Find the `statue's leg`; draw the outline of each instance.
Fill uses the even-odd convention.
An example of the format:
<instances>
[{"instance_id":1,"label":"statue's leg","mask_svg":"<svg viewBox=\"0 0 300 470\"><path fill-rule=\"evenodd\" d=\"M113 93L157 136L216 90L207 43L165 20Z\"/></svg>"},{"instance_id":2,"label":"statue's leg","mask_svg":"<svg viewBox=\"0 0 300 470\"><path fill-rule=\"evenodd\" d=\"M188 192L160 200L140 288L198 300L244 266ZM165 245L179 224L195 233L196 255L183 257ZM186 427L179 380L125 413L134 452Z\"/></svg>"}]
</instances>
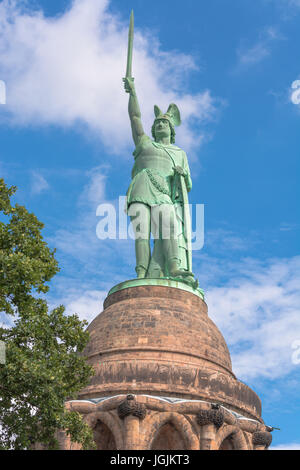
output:
<instances>
[{"instance_id":1,"label":"statue's leg","mask_svg":"<svg viewBox=\"0 0 300 470\"><path fill-rule=\"evenodd\" d=\"M158 278L162 277L167 276L165 269L165 259L161 237L161 224L160 220L162 216L161 212L159 211L160 205L156 205L151 207L151 231L154 241L154 246L152 255L147 275L147 277L152 278Z\"/></svg>"},{"instance_id":2,"label":"statue's leg","mask_svg":"<svg viewBox=\"0 0 300 470\"><path fill-rule=\"evenodd\" d=\"M153 226L155 230L155 235L152 230L154 238L158 238L161 242L159 245L159 253L160 259L164 258L164 275L175 277L180 275L180 260L178 246L177 221L174 206L171 204L163 204L152 208L151 214L151 227Z\"/></svg>"},{"instance_id":3,"label":"statue's leg","mask_svg":"<svg viewBox=\"0 0 300 470\"><path fill-rule=\"evenodd\" d=\"M154 246L148 270L146 277L149 278L157 279L166 276L164 269L165 260L164 259L162 244L162 240L158 239L157 238L154 242Z\"/></svg>"},{"instance_id":4,"label":"statue's leg","mask_svg":"<svg viewBox=\"0 0 300 470\"><path fill-rule=\"evenodd\" d=\"M141 203L132 203L129 208L128 213L131 219L131 223L134 231L135 237L136 266L136 272L138 278L144 278L148 269L149 264L150 260L150 207L145 204Z\"/></svg>"}]
</instances>

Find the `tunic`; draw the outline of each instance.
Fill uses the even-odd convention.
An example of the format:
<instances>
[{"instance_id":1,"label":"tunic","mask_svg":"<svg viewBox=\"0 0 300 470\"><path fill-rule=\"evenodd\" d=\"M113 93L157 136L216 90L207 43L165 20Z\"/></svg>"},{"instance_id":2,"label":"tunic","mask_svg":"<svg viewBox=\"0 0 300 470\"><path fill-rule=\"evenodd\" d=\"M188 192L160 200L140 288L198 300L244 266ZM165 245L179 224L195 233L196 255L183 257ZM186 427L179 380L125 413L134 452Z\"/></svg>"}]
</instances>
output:
<instances>
[{"instance_id":1,"label":"tunic","mask_svg":"<svg viewBox=\"0 0 300 470\"><path fill-rule=\"evenodd\" d=\"M144 134L141 139L134 152L135 162L132 171L132 180L127 192L127 207L134 202L141 202L150 206L165 204L172 204L179 201L180 197L178 189L173 187L174 177L174 166L181 166L188 175L187 182L187 190L191 190L191 181L189 168L186 155L184 151L175 145L165 145L152 141L149 137Z\"/></svg>"}]
</instances>

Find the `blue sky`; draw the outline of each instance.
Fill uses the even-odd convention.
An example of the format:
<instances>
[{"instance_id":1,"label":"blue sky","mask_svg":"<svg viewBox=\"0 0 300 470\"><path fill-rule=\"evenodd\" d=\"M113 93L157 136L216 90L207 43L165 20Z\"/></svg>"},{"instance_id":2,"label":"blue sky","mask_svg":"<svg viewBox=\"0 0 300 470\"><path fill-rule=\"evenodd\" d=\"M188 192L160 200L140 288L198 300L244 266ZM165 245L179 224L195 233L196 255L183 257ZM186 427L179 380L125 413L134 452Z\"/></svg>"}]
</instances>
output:
<instances>
[{"instance_id":1,"label":"blue sky","mask_svg":"<svg viewBox=\"0 0 300 470\"><path fill-rule=\"evenodd\" d=\"M68 312L76 312L90 321L100 311L105 294L116 283L134 277L134 246L131 240L99 240L96 236L96 209L99 203L116 203L120 195L125 195L130 180L133 146L127 112L127 97L122 86L122 78L125 72L128 22L131 8L135 11L136 34L133 70L145 128L150 133L154 103L165 109L171 101L178 103L184 123L178 130L176 143L187 151L193 178L190 202L205 204L205 243L203 249L193 253L194 271L205 291L210 315L220 328L230 348L235 373L258 393L262 400L264 422L282 429L273 433L273 447L300 448L299 364L292 360L293 346L300 340L299 283L300 260L299 251L299 179L300 107L292 96L292 84L300 78L300 0L214 0L197 2L193 0L179 1L106 0L33 0L17 2L2 0L0 4L0 79L6 83L7 105L0 105L0 172L8 184L18 186L17 201L35 213L45 224L44 235L51 246L56 248L61 271L52 282L48 299L51 305L65 304Z\"/></svg>"}]
</instances>

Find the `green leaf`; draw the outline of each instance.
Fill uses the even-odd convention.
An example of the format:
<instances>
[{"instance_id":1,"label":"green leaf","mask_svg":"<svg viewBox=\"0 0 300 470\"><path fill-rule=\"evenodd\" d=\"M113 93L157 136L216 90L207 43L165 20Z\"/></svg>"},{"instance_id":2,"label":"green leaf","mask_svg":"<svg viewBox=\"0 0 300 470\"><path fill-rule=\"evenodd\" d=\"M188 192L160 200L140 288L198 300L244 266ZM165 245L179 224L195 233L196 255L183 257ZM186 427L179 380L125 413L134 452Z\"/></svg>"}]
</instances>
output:
<instances>
[{"instance_id":1,"label":"green leaf","mask_svg":"<svg viewBox=\"0 0 300 470\"><path fill-rule=\"evenodd\" d=\"M86 322L81 322L77 315L67 316L64 307L60 306L49 312L47 301L38 297L38 293L46 293L49 288L48 283L59 270L55 256L55 250L51 250L43 239L41 232L44 226L35 215L28 212L26 208L17 204L13 206L10 200L16 191L16 187L7 187L3 179L0 179L0 311L14 318L13 326L6 328L0 328L0 339L6 343L6 365L0 365L0 449L30 449L36 442L51 450L58 447L57 432L64 429L74 442L79 442L84 449L94 448L92 431L82 420L80 415L65 410L65 402L72 397L76 397L79 391L88 384L93 371L81 354L88 341Z\"/></svg>"}]
</instances>

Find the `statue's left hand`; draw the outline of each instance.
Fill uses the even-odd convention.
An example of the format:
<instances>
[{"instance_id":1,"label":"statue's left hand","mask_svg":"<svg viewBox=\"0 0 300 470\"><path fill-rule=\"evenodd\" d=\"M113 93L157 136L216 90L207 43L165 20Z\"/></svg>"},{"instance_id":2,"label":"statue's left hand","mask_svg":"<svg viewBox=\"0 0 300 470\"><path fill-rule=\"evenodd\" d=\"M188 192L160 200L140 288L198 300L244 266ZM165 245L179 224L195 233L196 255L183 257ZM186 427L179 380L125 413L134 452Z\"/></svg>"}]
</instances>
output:
<instances>
[{"instance_id":1,"label":"statue's left hand","mask_svg":"<svg viewBox=\"0 0 300 470\"><path fill-rule=\"evenodd\" d=\"M176 166L175 165L174 170L176 173L185 177L186 176L186 172L184 170L181 166Z\"/></svg>"}]
</instances>

